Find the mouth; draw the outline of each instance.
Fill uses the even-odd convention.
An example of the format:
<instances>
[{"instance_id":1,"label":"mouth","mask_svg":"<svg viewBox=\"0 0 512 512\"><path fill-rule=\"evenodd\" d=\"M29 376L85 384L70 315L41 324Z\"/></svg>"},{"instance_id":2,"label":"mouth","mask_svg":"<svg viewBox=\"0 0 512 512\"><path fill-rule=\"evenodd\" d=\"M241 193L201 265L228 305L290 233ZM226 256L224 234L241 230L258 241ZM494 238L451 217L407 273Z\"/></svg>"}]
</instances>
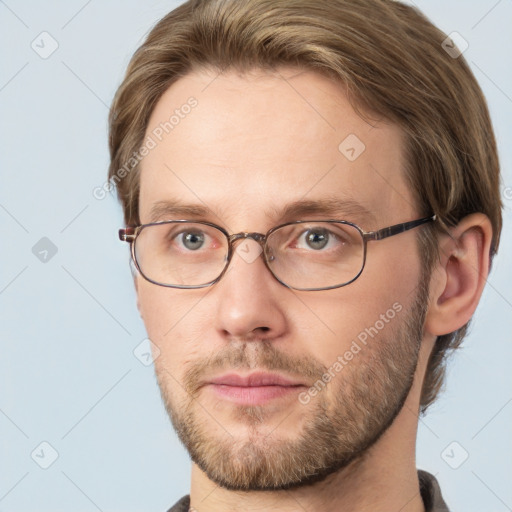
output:
<instances>
[{"instance_id":1,"label":"mouth","mask_svg":"<svg viewBox=\"0 0 512 512\"><path fill-rule=\"evenodd\" d=\"M270 401L285 398L289 398L307 388L305 384L296 380L291 379L280 374L261 372L257 372L246 375L242 375L231 373L222 375L214 378L205 383L205 387L210 389L217 397L227 400L240 405L261 405Z\"/></svg>"}]
</instances>

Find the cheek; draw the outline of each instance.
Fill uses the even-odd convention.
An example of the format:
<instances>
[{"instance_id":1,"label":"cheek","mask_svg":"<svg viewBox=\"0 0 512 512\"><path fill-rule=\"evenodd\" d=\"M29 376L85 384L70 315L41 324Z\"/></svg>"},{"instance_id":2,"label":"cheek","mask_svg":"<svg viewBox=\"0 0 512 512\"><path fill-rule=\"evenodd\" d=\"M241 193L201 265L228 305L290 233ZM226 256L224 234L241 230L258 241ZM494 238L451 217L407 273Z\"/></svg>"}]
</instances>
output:
<instances>
[{"instance_id":1,"label":"cheek","mask_svg":"<svg viewBox=\"0 0 512 512\"><path fill-rule=\"evenodd\" d=\"M138 305L149 338L160 350L159 364L161 365L165 362L166 369L178 368L198 356L201 344L205 342L205 324L208 320L201 312L201 299L206 292L199 290L190 291L161 287L145 281L139 280L137 285Z\"/></svg>"},{"instance_id":2,"label":"cheek","mask_svg":"<svg viewBox=\"0 0 512 512\"><path fill-rule=\"evenodd\" d=\"M180 329L181 324L185 324L189 329L198 323L196 319L199 304L204 293L200 290L189 291L163 287L148 282L139 278L137 285L137 293L138 305L140 312L148 333L157 339L161 339L170 335L175 331Z\"/></svg>"},{"instance_id":3,"label":"cheek","mask_svg":"<svg viewBox=\"0 0 512 512\"><path fill-rule=\"evenodd\" d=\"M171 298L165 288L154 285L139 278L137 285L137 295L139 311L143 320L149 337L155 341L163 338L172 325L172 317Z\"/></svg>"},{"instance_id":4,"label":"cheek","mask_svg":"<svg viewBox=\"0 0 512 512\"><path fill-rule=\"evenodd\" d=\"M348 286L314 295L303 294L296 310L290 314L295 333L304 343L304 349L328 367L339 357L354 349L353 341L362 346L367 342L386 339L401 322L411 302L416 297L419 274L419 266L415 262L403 269L403 262L391 260L380 266L368 264L360 278ZM348 359L353 357L347 353Z\"/></svg>"}]
</instances>

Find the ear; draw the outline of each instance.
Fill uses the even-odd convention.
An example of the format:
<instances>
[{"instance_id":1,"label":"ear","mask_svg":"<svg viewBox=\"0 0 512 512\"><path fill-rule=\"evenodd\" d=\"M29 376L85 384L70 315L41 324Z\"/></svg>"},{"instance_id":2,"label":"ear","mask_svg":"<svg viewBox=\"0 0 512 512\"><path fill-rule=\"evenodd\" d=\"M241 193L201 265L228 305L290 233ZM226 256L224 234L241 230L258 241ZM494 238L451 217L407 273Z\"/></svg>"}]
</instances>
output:
<instances>
[{"instance_id":1,"label":"ear","mask_svg":"<svg viewBox=\"0 0 512 512\"><path fill-rule=\"evenodd\" d=\"M485 214L476 213L468 216L461 220L458 225L450 230L450 234L442 235L439 242L439 248L440 260L433 270L430 286L430 302L425 324L425 330L436 336L447 334L455 331L466 324L471 318L478 304L489 273L490 256L489 256L492 237L492 227L489 219Z\"/></svg>"}]
</instances>

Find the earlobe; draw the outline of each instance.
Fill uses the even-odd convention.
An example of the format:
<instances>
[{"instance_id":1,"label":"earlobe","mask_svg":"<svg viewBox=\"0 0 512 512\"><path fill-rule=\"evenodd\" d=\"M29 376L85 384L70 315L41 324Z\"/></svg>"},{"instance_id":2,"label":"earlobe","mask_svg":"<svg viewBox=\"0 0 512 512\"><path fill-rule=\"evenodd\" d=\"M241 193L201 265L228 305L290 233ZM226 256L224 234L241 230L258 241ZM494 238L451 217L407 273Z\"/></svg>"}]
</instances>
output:
<instances>
[{"instance_id":1,"label":"earlobe","mask_svg":"<svg viewBox=\"0 0 512 512\"><path fill-rule=\"evenodd\" d=\"M450 235L442 235L439 244L440 259L432 274L430 285L430 302L425 324L425 329L436 337L456 331L470 320L478 304L488 275L490 259L489 255L492 236L492 229L490 221L484 214L476 213L468 216L461 220L458 225L451 230Z\"/></svg>"}]
</instances>

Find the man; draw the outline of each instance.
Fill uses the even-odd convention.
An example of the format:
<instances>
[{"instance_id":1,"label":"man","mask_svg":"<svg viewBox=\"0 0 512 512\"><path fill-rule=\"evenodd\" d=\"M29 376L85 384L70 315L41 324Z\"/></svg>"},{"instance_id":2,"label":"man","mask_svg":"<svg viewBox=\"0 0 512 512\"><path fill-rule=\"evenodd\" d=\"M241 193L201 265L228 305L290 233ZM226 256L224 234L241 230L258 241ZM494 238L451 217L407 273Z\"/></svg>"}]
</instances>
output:
<instances>
[{"instance_id":1,"label":"man","mask_svg":"<svg viewBox=\"0 0 512 512\"><path fill-rule=\"evenodd\" d=\"M117 184L127 226L119 235L131 245L139 309L156 353L155 367L165 407L193 462L190 493L170 511L409 511L448 511L435 476L415 468L415 443L418 418L435 399L443 382L445 353L459 345L480 298L499 239L501 220L498 158L485 100L465 61L443 34L417 11L398 2L379 0L202 0L186 2L160 21L134 56L113 103L110 121L110 184Z\"/></svg>"}]
</instances>

